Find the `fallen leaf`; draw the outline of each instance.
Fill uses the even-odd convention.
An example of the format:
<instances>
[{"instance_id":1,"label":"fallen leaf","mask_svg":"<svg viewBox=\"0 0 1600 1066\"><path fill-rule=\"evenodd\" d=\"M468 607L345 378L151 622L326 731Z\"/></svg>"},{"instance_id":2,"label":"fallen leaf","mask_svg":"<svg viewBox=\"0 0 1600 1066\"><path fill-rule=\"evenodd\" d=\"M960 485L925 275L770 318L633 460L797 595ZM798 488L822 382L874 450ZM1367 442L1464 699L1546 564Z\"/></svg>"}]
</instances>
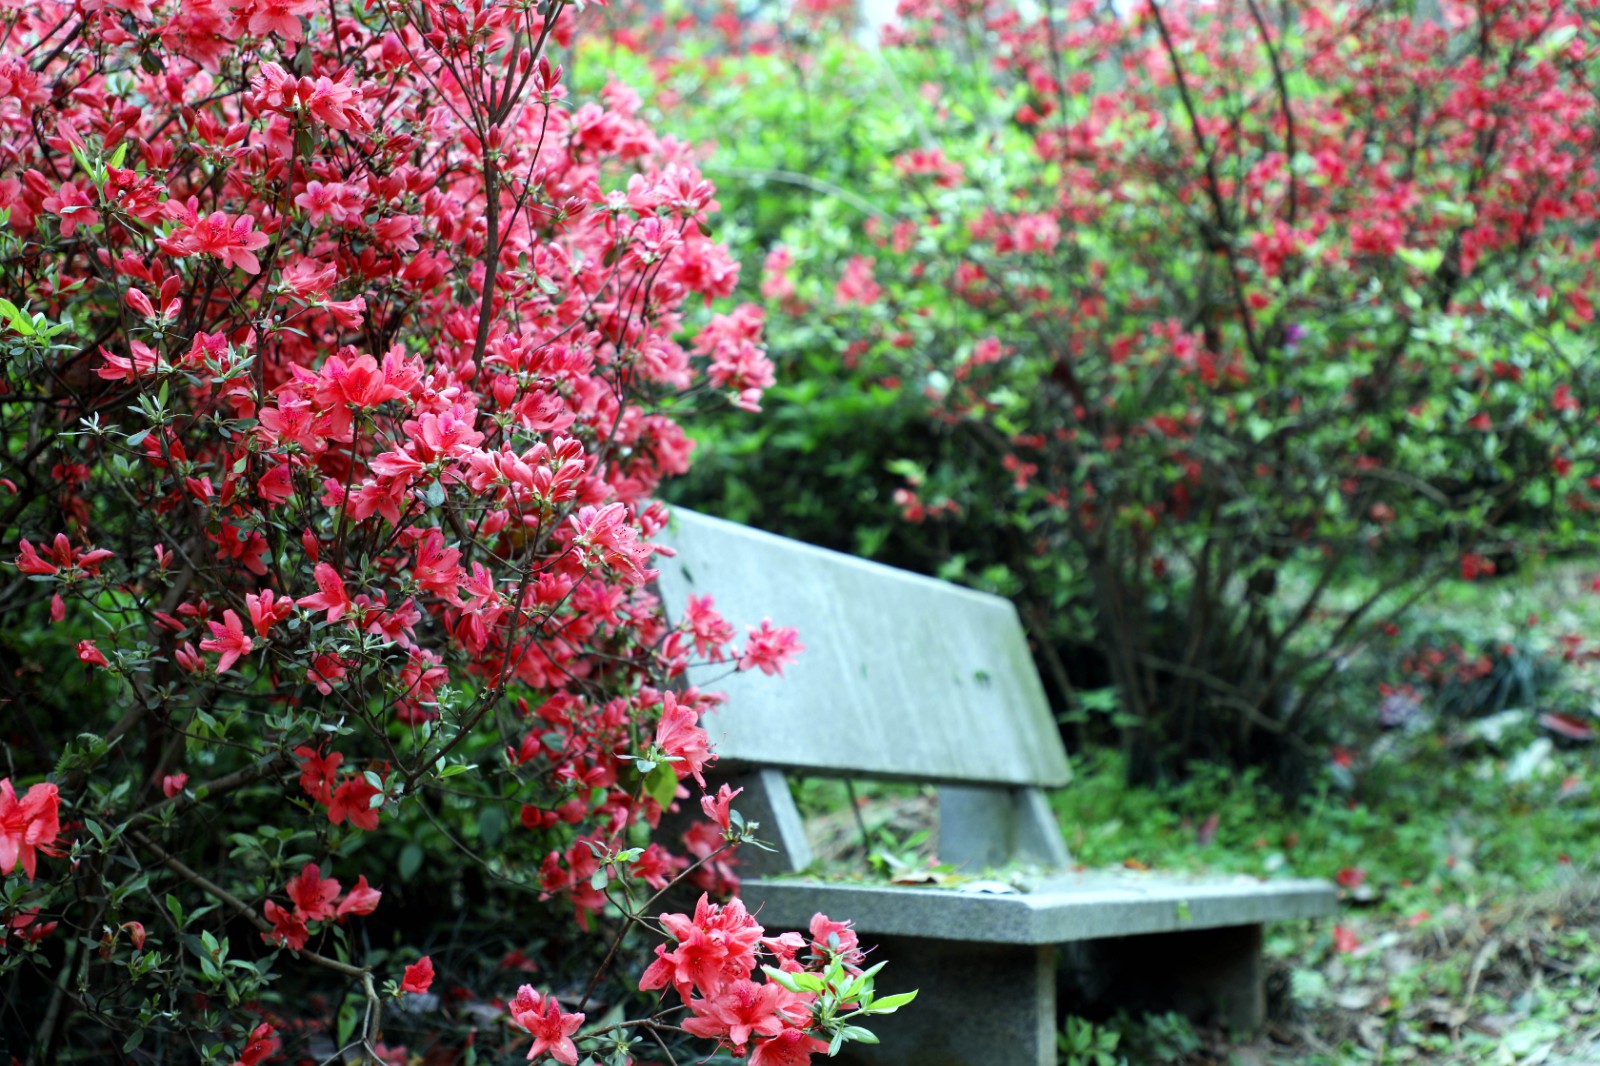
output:
<instances>
[{"instance_id":1,"label":"fallen leaf","mask_svg":"<svg viewBox=\"0 0 1600 1066\"><path fill-rule=\"evenodd\" d=\"M1537 720L1539 725L1559 735L1572 740L1587 742L1595 738L1594 730L1590 725L1572 715L1550 712L1540 714Z\"/></svg>"}]
</instances>

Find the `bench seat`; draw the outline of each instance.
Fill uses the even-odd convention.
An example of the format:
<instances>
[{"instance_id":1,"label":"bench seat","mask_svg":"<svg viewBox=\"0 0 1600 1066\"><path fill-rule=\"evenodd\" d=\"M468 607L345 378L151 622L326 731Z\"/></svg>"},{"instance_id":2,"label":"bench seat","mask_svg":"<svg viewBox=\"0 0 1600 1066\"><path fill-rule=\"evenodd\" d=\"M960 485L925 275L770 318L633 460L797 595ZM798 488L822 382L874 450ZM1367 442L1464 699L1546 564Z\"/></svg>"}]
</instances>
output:
<instances>
[{"instance_id":1,"label":"bench seat","mask_svg":"<svg viewBox=\"0 0 1600 1066\"><path fill-rule=\"evenodd\" d=\"M831 882L801 879L758 879L744 882L740 894L749 908L760 907L762 923L781 928L803 928L817 910L853 920L859 933L1019 945L1044 945L1102 938L1254 924L1326 915L1336 899L1327 881L1202 877L1131 871L1086 871L1052 875L1027 891L1004 893L981 889Z\"/></svg>"}]
</instances>

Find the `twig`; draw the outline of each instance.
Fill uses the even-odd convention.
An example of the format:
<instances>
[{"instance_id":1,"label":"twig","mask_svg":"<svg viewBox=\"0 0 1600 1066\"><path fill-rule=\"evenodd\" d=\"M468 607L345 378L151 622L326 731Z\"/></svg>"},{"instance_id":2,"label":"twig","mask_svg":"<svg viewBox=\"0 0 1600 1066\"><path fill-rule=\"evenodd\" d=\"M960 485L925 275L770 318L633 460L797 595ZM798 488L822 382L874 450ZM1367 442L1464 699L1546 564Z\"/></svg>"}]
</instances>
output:
<instances>
[{"instance_id":1,"label":"twig","mask_svg":"<svg viewBox=\"0 0 1600 1066\"><path fill-rule=\"evenodd\" d=\"M1461 1011L1470 1016L1471 1004L1474 998L1484 969L1490 957L1497 953L1501 943L1499 937L1491 937L1476 951L1470 970L1469 977L1461 1003Z\"/></svg>"},{"instance_id":2,"label":"twig","mask_svg":"<svg viewBox=\"0 0 1600 1066\"><path fill-rule=\"evenodd\" d=\"M227 905L262 932L270 934L274 928L266 918L236 896L192 869L138 830L130 830L128 835L136 844L152 853L158 861L180 877ZM366 1001L366 1017L364 1050L370 1062L379 1062L373 1047L381 1034L382 1002L375 989L370 968L357 966L334 959L312 950L301 948L296 953L301 957L323 968L360 981Z\"/></svg>"},{"instance_id":3,"label":"twig","mask_svg":"<svg viewBox=\"0 0 1600 1066\"><path fill-rule=\"evenodd\" d=\"M702 169L707 173L751 180L771 180L792 184L834 197L881 221L895 221L891 214L879 208L859 195L823 179L792 170L773 168L719 166L708 162Z\"/></svg>"}]
</instances>

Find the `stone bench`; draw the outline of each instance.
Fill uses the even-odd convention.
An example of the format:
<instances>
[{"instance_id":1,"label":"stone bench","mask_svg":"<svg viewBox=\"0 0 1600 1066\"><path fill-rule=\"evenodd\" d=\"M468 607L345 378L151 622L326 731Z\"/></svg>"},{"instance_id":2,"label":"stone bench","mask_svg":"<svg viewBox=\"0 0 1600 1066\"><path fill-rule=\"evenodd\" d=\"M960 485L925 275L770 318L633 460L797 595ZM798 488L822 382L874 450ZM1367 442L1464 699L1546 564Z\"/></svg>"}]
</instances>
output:
<instances>
[{"instance_id":1,"label":"stone bench","mask_svg":"<svg viewBox=\"0 0 1600 1066\"><path fill-rule=\"evenodd\" d=\"M741 849L744 900L768 926L802 929L816 911L854 920L864 946L876 944L898 978L889 984L922 989L915 1006L872 1023L881 1045L846 1044L850 1061L885 1066L1055 1066L1058 975L1065 975L1081 997L1218 1018L1239 1029L1256 1028L1265 1015L1260 960L1262 923L1327 914L1335 907L1335 890L1325 881L1188 878L1131 871L1075 872L1042 790L1068 785L1069 765L1015 611L1006 600L679 509L665 541L678 555L659 559L659 589L671 617L682 617L689 595L713 595L719 612L741 630L766 618L798 628L806 650L781 681L738 673L710 684L729 693L728 706L704 722L719 753L718 774L745 790L735 805L778 850ZM931 783L938 788L940 860L975 873L1004 865L1036 873L1027 892L990 881L964 889L808 881L797 877L813 859L786 774Z\"/></svg>"}]
</instances>

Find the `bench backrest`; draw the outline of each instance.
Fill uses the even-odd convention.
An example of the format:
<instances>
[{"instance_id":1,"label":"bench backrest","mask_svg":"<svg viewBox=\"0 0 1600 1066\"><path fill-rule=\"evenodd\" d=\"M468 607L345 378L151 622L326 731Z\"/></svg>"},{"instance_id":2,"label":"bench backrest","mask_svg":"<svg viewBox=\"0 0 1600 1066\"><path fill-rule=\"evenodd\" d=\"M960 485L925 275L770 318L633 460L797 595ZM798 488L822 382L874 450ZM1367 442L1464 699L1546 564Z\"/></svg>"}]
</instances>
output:
<instances>
[{"instance_id":1,"label":"bench backrest","mask_svg":"<svg viewBox=\"0 0 1600 1066\"><path fill-rule=\"evenodd\" d=\"M729 703L704 723L725 767L772 767L823 774L1023 788L1063 786L1070 779L1066 756L1013 604L996 597L677 508L673 527L660 539L678 552L676 558L658 558L659 586L669 617L681 620L690 595L708 595L741 636L764 619L798 628L805 650L780 680L748 671L706 684L728 693Z\"/></svg>"}]
</instances>

